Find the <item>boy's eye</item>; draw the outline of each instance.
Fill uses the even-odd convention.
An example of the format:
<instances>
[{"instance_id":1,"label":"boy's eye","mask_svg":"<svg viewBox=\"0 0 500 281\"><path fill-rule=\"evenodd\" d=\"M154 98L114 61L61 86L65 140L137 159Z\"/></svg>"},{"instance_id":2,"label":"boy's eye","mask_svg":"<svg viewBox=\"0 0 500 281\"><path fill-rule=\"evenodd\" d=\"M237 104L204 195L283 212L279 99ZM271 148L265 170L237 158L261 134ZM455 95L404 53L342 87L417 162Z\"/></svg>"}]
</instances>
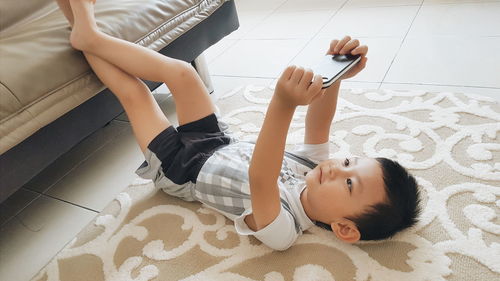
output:
<instances>
[{"instance_id":1,"label":"boy's eye","mask_svg":"<svg viewBox=\"0 0 500 281\"><path fill-rule=\"evenodd\" d=\"M347 166L348 166L350 162L348 158L347 157L344 161L344 165Z\"/></svg>"},{"instance_id":2,"label":"boy's eye","mask_svg":"<svg viewBox=\"0 0 500 281\"><path fill-rule=\"evenodd\" d=\"M349 177L346 181L347 185L351 194L352 191L352 181Z\"/></svg>"}]
</instances>

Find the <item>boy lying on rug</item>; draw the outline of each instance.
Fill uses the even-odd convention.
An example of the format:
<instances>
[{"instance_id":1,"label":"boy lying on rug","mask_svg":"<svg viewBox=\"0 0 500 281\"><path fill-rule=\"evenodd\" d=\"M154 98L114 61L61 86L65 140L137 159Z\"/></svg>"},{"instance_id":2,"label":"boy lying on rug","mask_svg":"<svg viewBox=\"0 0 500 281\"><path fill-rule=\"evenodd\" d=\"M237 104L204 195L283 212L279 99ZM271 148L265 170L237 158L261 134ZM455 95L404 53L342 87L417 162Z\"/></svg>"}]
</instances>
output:
<instances>
[{"instance_id":1,"label":"boy lying on rug","mask_svg":"<svg viewBox=\"0 0 500 281\"><path fill-rule=\"evenodd\" d=\"M252 235L273 249L282 250L289 248L301 233L315 224L332 231L338 239L350 243L360 240L378 240L387 238L415 224L419 209L419 195L415 179L398 162L383 158L350 157L343 159L329 159L329 130L336 108L340 80L326 90L322 89L322 78L301 67L288 66L279 79L256 144L237 141L223 132L215 114L215 108L203 83L195 71L188 63L167 57L141 46L107 35L99 30L94 19L93 0L57 0L73 27L70 38L73 47L83 52L89 63L102 82L117 96L126 111L138 143L147 160L136 172L142 177L150 179L167 193L188 201L199 201L218 211L234 221L236 230L240 235ZM175 129L161 111L148 88L139 78L164 82L171 91L176 104L179 126ZM362 55L362 60L340 79L352 78L366 66L368 47L349 37L331 42L328 54L345 54ZM285 151L285 142L294 111L298 105L308 105L304 143L292 154Z\"/></svg>"}]
</instances>

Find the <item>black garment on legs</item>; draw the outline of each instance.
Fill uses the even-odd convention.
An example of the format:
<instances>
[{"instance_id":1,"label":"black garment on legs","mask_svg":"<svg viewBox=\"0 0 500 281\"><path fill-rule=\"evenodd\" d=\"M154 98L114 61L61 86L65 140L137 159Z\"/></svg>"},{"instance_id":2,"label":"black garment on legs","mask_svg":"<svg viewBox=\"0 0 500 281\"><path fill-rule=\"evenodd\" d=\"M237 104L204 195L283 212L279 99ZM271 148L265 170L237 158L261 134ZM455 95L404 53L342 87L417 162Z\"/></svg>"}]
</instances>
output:
<instances>
[{"instance_id":1,"label":"black garment on legs","mask_svg":"<svg viewBox=\"0 0 500 281\"><path fill-rule=\"evenodd\" d=\"M199 172L205 162L214 152L219 147L230 143L231 138L223 133L219 126L217 118L214 113L198 120L180 126L176 129L172 126L168 127L154 138L148 146L148 149L156 155L162 162L161 166L165 176L175 183L180 185L190 181L195 183ZM145 161L141 167L148 165Z\"/></svg>"}]
</instances>

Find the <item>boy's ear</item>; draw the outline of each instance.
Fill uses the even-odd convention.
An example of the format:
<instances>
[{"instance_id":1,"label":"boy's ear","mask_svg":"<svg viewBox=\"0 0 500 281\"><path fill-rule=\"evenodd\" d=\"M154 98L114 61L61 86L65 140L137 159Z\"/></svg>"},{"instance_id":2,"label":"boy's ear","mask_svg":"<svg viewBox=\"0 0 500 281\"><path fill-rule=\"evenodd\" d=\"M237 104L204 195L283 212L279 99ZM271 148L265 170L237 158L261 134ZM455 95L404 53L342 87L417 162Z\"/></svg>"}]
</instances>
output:
<instances>
[{"instance_id":1,"label":"boy's ear","mask_svg":"<svg viewBox=\"0 0 500 281\"><path fill-rule=\"evenodd\" d=\"M331 225L332 230L339 239L347 243L354 243L359 241L361 237L361 236L360 232L354 222L344 219L343 220L337 221L332 222Z\"/></svg>"}]
</instances>

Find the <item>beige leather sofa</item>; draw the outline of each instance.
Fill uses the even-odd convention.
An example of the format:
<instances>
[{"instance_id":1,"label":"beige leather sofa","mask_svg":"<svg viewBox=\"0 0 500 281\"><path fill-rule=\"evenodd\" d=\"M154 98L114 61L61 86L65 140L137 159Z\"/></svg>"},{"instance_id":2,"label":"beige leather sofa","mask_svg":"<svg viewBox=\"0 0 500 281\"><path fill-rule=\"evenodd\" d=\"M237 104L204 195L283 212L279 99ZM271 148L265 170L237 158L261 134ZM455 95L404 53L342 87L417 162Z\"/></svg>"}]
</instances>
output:
<instances>
[{"instance_id":1,"label":"beige leather sofa","mask_svg":"<svg viewBox=\"0 0 500 281\"><path fill-rule=\"evenodd\" d=\"M84 138L120 114L123 110L116 99L95 76L81 53L71 48L69 41L70 28L54 0L0 0L0 203L52 162ZM169 56L192 62L210 87L209 77L201 55L203 51L238 27L238 21L234 2L225 0L97 0L95 9L98 25L104 32L153 49ZM147 81L148 86L153 89L161 84Z\"/></svg>"}]
</instances>

